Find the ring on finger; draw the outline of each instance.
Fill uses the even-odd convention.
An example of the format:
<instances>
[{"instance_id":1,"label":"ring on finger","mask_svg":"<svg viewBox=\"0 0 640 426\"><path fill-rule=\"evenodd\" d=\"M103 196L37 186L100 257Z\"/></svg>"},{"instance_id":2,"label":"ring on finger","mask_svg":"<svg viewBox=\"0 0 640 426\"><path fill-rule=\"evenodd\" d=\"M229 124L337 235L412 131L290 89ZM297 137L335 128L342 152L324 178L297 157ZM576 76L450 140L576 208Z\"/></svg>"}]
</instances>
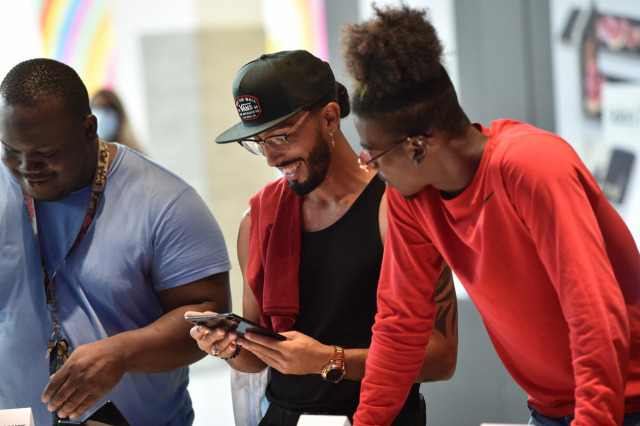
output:
<instances>
[{"instance_id":1,"label":"ring on finger","mask_svg":"<svg viewBox=\"0 0 640 426\"><path fill-rule=\"evenodd\" d=\"M218 357L219 353L220 353L216 346L216 345L218 342L219 341L215 341L212 346L211 352L213 356Z\"/></svg>"}]
</instances>

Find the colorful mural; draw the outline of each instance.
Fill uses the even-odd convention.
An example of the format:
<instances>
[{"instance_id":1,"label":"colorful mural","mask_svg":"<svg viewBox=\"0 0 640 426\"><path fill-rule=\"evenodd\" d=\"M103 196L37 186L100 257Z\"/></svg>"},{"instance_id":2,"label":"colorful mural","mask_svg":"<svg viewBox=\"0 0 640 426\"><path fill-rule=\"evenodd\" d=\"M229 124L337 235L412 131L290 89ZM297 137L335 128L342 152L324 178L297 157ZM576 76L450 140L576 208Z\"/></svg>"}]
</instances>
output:
<instances>
[{"instance_id":1,"label":"colorful mural","mask_svg":"<svg viewBox=\"0 0 640 426\"><path fill-rule=\"evenodd\" d=\"M94 93L102 87L113 87L115 75L114 60L113 23L108 0L38 0L40 5L40 26L42 37L44 56L58 60L74 68L84 81L90 94Z\"/></svg>"}]
</instances>

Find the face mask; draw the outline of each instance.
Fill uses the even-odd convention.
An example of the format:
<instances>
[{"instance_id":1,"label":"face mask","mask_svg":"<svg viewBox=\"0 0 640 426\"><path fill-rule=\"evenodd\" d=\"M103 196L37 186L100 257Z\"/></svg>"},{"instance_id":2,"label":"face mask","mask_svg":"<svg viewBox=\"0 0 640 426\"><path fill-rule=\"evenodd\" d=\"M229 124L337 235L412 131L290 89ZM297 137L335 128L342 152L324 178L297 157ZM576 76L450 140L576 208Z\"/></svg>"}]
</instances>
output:
<instances>
[{"instance_id":1,"label":"face mask","mask_svg":"<svg viewBox=\"0 0 640 426\"><path fill-rule=\"evenodd\" d=\"M92 113L96 116L98 124L98 134L100 138L108 142L113 142L115 140L120 128L120 120L117 112L114 108L108 107L92 107Z\"/></svg>"}]
</instances>

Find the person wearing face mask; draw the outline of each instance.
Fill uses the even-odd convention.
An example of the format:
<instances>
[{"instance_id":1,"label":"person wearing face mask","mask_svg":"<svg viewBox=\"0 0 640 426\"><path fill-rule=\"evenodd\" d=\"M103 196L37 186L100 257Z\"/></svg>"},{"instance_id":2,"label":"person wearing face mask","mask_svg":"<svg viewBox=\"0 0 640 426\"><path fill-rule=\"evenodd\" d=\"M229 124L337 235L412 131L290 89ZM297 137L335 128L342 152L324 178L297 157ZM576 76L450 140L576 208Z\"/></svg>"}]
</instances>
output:
<instances>
[{"instance_id":1,"label":"person wearing face mask","mask_svg":"<svg viewBox=\"0 0 640 426\"><path fill-rule=\"evenodd\" d=\"M632 234L571 146L558 136L513 119L492 120L489 127L470 121L458 101L457 94L441 59L443 48L425 10L404 7L376 9L374 19L346 26L342 39L347 70L354 79L353 108L362 145L361 166L376 171L388 184L388 230L378 294L379 307L354 425L387 425L393 419L422 364L422 356L436 316L433 281L442 258L451 266L480 313L498 355L515 381L527 392L531 425L640 425L640 254ZM405 361L401 366L394 361L401 356Z\"/></svg>"},{"instance_id":2,"label":"person wearing face mask","mask_svg":"<svg viewBox=\"0 0 640 426\"><path fill-rule=\"evenodd\" d=\"M240 69L233 83L235 105L241 121L215 139L219 143L237 143L252 154L264 156L267 164L278 169L284 177L268 184L250 200L250 209L241 220L238 242L238 256L244 279L243 316L287 336L283 342L250 332L239 340L236 333L196 326L190 331L203 351L225 360L233 369L256 373L270 366L271 377L266 390L269 407L260 425L295 426L301 413L326 414L352 416L356 408L376 310L376 293L386 229L385 187L383 182L359 168L356 155L341 130L339 121L350 112L347 90L335 80L330 65L303 49L263 55ZM439 311L436 329L423 355L422 368L404 399L402 409L395 419L395 425L424 425L426 410L419 391L419 382L450 379L455 369L457 353L457 306L452 277L448 266L440 261L440 273L433 277ZM395 359L401 366L402 356Z\"/></svg>"},{"instance_id":3,"label":"person wearing face mask","mask_svg":"<svg viewBox=\"0 0 640 426\"><path fill-rule=\"evenodd\" d=\"M92 113L96 116L98 124L98 134L100 138L108 142L117 142L129 147L139 152L144 154L135 136L124 107L120 99L114 91L109 89L101 89L92 96L90 102Z\"/></svg>"}]
</instances>

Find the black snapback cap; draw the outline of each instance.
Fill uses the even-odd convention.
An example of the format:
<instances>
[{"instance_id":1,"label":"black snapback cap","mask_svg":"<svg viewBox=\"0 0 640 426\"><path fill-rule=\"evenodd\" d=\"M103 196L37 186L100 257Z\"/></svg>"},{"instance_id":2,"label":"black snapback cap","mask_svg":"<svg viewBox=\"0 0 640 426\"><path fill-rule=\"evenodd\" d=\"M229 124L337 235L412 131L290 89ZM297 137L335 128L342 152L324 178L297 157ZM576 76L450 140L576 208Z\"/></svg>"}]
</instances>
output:
<instances>
[{"instance_id":1,"label":"black snapback cap","mask_svg":"<svg viewBox=\"0 0 640 426\"><path fill-rule=\"evenodd\" d=\"M322 101L330 102L337 100L335 77L328 63L318 58L305 50L295 50L265 54L243 66L235 76L232 89L236 107L241 121L216 137L215 143L228 143L254 136L276 126L304 109Z\"/></svg>"}]
</instances>

